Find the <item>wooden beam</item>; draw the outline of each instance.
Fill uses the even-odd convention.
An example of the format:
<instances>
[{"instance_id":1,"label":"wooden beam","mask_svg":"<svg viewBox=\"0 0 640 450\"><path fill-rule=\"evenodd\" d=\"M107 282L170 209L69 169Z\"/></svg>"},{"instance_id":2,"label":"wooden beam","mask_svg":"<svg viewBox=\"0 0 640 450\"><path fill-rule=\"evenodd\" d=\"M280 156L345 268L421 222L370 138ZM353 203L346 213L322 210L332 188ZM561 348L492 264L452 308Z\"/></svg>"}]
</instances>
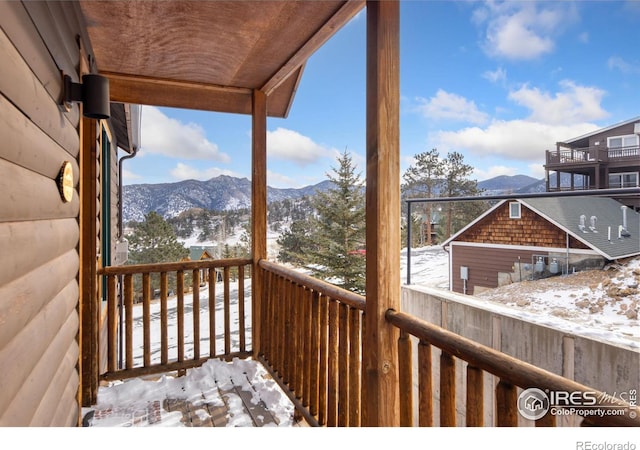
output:
<instances>
[{"instance_id":1,"label":"wooden beam","mask_svg":"<svg viewBox=\"0 0 640 450\"><path fill-rule=\"evenodd\" d=\"M99 72L109 79L111 101L125 103L171 107L233 113L252 114L252 90L248 89L166 79L109 72Z\"/></svg>"},{"instance_id":2,"label":"wooden beam","mask_svg":"<svg viewBox=\"0 0 640 450\"><path fill-rule=\"evenodd\" d=\"M323 26L318 32L313 34L311 38L302 45L292 56L265 84L261 89L268 96L272 94L292 73L303 65L315 51L323 45L328 39L334 35L339 28L345 24L363 8L365 3L364 0L354 0L350 1L346 1L338 10Z\"/></svg>"},{"instance_id":3,"label":"wooden beam","mask_svg":"<svg viewBox=\"0 0 640 450\"><path fill-rule=\"evenodd\" d=\"M260 315L261 309L261 300L260 296L262 279L261 270L258 264L260 260L267 258L267 178L266 155L267 107L266 93L256 89L253 93L252 110L252 217L251 225L252 229L252 256L253 260L252 277L252 346L254 357L260 355L261 319Z\"/></svg>"},{"instance_id":4,"label":"wooden beam","mask_svg":"<svg viewBox=\"0 0 640 450\"><path fill-rule=\"evenodd\" d=\"M367 3L367 67L366 210L367 250L365 332L364 336L365 390L366 426L399 426L398 362L397 351L398 329L385 320L385 314L388 309L400 310L400 184L399 161L399 1L372 1Z\"/></svg>"}]
</instances>

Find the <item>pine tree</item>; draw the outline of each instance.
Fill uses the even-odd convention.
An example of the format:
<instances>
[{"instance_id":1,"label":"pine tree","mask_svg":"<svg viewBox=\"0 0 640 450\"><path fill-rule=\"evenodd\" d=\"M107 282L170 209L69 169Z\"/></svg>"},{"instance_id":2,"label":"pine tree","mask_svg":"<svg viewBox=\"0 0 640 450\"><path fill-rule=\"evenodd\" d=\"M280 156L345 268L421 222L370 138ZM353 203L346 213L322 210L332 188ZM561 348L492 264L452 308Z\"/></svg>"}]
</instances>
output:
<instances>
[{"instance_id":1,"label":"pine tree","mask_svg":"<svg viewBox=\"0 0 640 450\"><path fill-rule=\"evenodd\" d=\"M145 216L145 220L137 225L132 234L128 237L129 243L129 264L135 264L169 262L178 261L185 257L189 254L187 249L179 242L171 226L156 212L152 211Z\"/></svg>"},{"instance_id":2,"label":"pine tree","mask_svg":"<svg viewBox=\"0 0 640 450\"><path fill-rule=\"evenodd\" d=\"M406 195L406 198L432 198L438 196L443 183L445 164L441 159L437 148L432 150L415 155L415 163L407 169L403 176L405 181L402 187ZM431 226L433 215L434 203L426 203L424 206L424 221L426 228L426 245L432 245L432 231ZM422 236L420 236L420 243L422 243Z\"/></svg>"},{"instance_id":3,"label":"pine tree","mask_svg":"<svg viewBox=\"0 0 640 450\"><path fill-rule=\"evenodd\" d=\"M361 293L365 292L365 280L366 262L363 252L365 244L365 199L362 180L355 170L351 157L346 150L337 160L339 166L326 175L334 186L327 191L319 193L312 202L318 216L311 219L313 248L307 254L309 258L307 263L313 270L315 275L332 283L352 291Z\"/></svg>"},{"instance_id":4,"label":"pine tree","mask_svg":"<svg viewBox=\"0 0 640 450\"><path fill-rule=\"evenodd\" d=\"M314 250L315 246L312 240L312 224L309 218L303 218L292 222L290 228L282 233L276 241L280 248L278 255L278 260L283 263L289 263L299 267L307 265L308 255Z\"/></svg>"},{"instance_id":5,"label":"pine tree","mask_svg":"<svg viewBox=\"0 0 640 450\"><path fill-rule=\"evenodd\" d=\"M449 152L444 162L444 170L445 178L442 187L442 195L448 197L477 196L481 194L482 190L478 188L477 181L469 178L473 171L473 166L464 163L464 157L460 152ZM445 240L486 209L484 202L448 202L445 207L445 215L440 219L445 227L440 227L441 237Z\"/></svg>"}]
</instances>

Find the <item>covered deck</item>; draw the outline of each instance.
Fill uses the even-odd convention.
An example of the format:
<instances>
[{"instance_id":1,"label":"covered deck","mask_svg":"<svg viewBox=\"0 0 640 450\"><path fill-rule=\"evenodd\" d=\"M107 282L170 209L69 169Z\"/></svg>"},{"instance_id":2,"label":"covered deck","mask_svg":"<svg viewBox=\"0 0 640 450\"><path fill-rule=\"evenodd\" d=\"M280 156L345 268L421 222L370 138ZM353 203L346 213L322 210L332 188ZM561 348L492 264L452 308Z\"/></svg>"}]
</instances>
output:
<instances>
[{"instance_id":1,"label":"covered deck","mask_svg":"<svg viewBox=\"0 0 640 450\"><path fill-rule=\"evenodd\" d=\"M266 244L267 190L267 116L286 117L306 59L366 5L360 1L294 2L80 2L98 70L111 81L111 101L252 114L252 181L251 259L213 260L146 265L97 267L96 279L106 278L106 334L96 320L96 295L83 298L87 313L83 318L83 367L82 394L85 405L97 404L100 382L171 374L184 375L213 359L258 361L291 401L300 417L311 426L481 426L556 425L554 415L526 422L517 411L519 392L530 387L588 393L593 390L400 312L400 299L399 46L399 3L395 1L367 1L367 50L366 223L367 235L366 298L269 261ZM640 420L626 415L584 418L582 425L640 425ZM483 403L494 401L498 408L495 423L484 422ZM88 252L82 264L93 265L96 257ZM455 407L458 398L466 398L464 410ZM159 301L152 298L152 286L160 289ZM217 282L216 269L223 270L223 282ZM176 296L168 296L174 281ZM169 403L174 397L156 400Z\"/></svg>"}]
</instances>

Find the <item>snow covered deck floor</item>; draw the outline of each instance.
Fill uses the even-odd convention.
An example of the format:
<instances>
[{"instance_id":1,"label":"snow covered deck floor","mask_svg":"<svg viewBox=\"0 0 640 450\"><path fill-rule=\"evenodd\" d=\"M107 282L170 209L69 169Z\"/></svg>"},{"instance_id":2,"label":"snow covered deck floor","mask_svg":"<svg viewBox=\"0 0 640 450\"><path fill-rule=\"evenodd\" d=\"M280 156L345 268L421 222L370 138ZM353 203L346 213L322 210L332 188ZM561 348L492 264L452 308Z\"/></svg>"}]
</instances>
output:
<instances>
[{"instance_id":1,"label":"snow covered deck floor","mask_svg":"<svg viewBox=\"0 0 640 450\"><path fill-rule=\"evenodd\" d=\"M188 370L185 376L176 378L167 376L152 380L137 378L101 387L98 394L98 404L83 410L83 427L129 427L133 426L190 427L224 427L307 426L306 422L297 415L293 404L260 363L252 360L241 360L236 358L231 362L210 360L201 367Z\"/></svg>"}]
</instances>

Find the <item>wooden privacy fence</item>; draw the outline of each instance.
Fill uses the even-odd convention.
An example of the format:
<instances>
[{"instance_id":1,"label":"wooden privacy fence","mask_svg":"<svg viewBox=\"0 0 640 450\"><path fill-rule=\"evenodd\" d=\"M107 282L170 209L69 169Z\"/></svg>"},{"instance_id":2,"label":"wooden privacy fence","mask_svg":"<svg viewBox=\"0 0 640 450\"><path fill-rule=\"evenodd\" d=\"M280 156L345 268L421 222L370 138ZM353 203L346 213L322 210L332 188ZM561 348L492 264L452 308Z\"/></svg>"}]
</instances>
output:
<instances>
[{"instance_id":1,"label":"wooden privacy fence","mask_svg":"<svg viewBox=\"0 0 640 450\"><path fill-rule=\"evenodd\" d=\"M483 378L485 372L499 377L492 400L495 404L498 426L518 426L518 389L537 388L544 392L563 392L574 393L573 398L593 398L605 400L601 410L624 411L623 415L589 415L582 418L581 426L640 426L640 418L636 417L632 406L620 400L497 351L405 313L388 310L386 319L401 330L398 344L399 364L401 424L405 426L414 426L414 392L411 336L419 339L417 364L418 426L433 426L433 382L439 380L440 399L439 404L440 426L484 426L483 407L485 403ZM465 424L456 423L456 358L466 362L466 392L460 394L466 398ZM432 373L432 346L441 349L439 376ZM556 426L555 415L549 413L535 422L535 426ZM596 405L583 408L589 410L598 409ZM565 409L568 413L573 407L568 405Z\"/></svg>"},{"instance_id":2,"label":"wooden privacy fence","mask_svg":"<svg viewBox=\"0 0 640 450\"><path fill-rule=\"evenodd\" d=\"M246 312L249 297L245 289L246 266L252 264L250 259L226 259L105 267L99 272L106 278L107 320L107 370L102 379L120 379L177 370L181 371L201 364L208 358L218 357L247 356Z\"/></svg>"},{"instance_id":3,"label":"wooden privacy fence","mask_svg":"<svg viewBox=\"0 0 640 450\"><path fill-rule=\"evenodd\" d=\"M264 271L261 312L263 322L260 359L271 371L282 385L291 392L292 399L305 413L307 420L313 424L331 426L359 426L362 422L361 406L362 350L362 332L365 301L364 297L262 259L259 264Z\"/></svg>"}]
</instances>

